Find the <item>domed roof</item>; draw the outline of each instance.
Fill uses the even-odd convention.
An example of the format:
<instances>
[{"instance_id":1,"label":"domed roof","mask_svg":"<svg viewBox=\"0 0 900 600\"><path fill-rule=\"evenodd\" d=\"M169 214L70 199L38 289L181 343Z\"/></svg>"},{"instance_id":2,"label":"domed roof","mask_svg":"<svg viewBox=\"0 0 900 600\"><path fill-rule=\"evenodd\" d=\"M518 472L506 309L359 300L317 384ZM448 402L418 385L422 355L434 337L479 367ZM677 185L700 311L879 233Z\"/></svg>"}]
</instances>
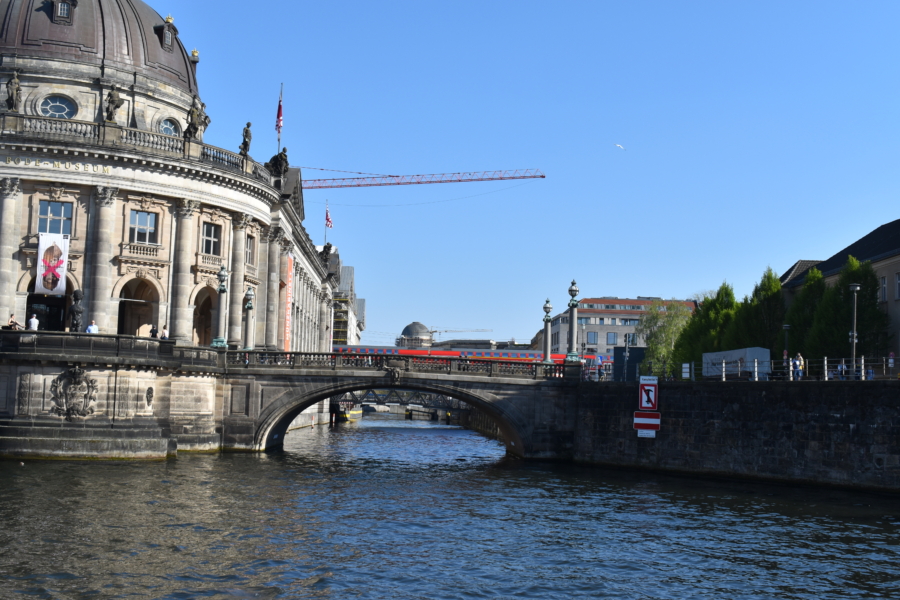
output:
<instances>
[{"instance_id":1,"label":"domed roof","mask_svg":"<svg viewBox=\"0 0 900 600\"><path fill-rule=\"evenodd\" d=\"M425 325L419 322L413 322L405 327L400 336L409 338L416 337L423 338L430 337L430 331Z\"/></svg>"},{"instance_id":2,"label":"domed roof","mask_svg":"<svg viewBox=\"0 0 900 600\"><path fill-rule=\"evenodd\" d=\"M34 57L97 65L143 75L193 94L197 93L195 66L179 39L173 23L164 19L150 7L140 0L0 0L0 54L13 54L20 58Z\"/></svg>"}]
</instances>

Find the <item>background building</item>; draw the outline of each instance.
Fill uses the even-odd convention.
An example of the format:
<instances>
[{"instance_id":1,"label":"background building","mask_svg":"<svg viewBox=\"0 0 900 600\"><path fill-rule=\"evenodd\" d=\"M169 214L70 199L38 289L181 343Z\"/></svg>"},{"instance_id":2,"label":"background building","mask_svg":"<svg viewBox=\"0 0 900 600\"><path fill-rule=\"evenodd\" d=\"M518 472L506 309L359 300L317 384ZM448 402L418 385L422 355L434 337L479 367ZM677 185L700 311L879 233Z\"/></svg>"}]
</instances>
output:
<instances>
[{"instance_id":1,"label":"background building","mask_svg":"<svg viewBox=\"0 0 900 600\"><path fill-rule=\"evenodd\" d=\"M413 322L405 327L395 342L396 346L400 347L415 348L430 348L433 344L433 334L425 325L419 322Z\"/></svg>"},{"instance_id":2,"label":"background building","mask_svg":"<svg viewBox=\"0 0 900 600\"><path fill-rule=\"evenodd\" d=\"M625 299L614 297L602 297L600 298L585 298L579 301L578 310L578 350L590 354L612 355L616 346L624 346L627 338L629 347L643 345L642 340L637 339L634 332L642 316L653 301L661 299L654 297L639 297L635 299ZM551 323L551 352L555 354L563 354L567 351L569 324L568 312L563 312L553 317ZM682 302L693 311L696 307L696 302L671 300L665 302ZM543 340L543 334L539 333L532 342Z\"/></svg>"},{"instance_id":3,"label":"background building","mask_svg":"<svg viewBox=\"0 0 900 600\"><path fill-rule=\"evenodd\" d=\"M365 328L365 300L357 298L355 292L355 282L354 267L342 266L340 270L340 283L334 298L334 328L333 345L360 345L361 335Z\"/></svg>"},{"instance_id":4,"label":"background building","mask_svg":"<svg viewBox=\"0 0 900 600\"><path fill-rule=\"evenodd\" d=\"M199 53L186 51L172 18L165 19L140 0L82 0L78 2L52 1L36 12L34 2L10 1L0 16L0 73L6 94L5 110L0 118L0 310L22 322L35 313L43 330L65 331L72 327L72 315L82 312L81 332L93 319L102 333L145 336L154 324L181 344L208 345L216 334L220 303L230 346L323 351L330 349L331 305L339 280L329 276L327 251L317 252L305 230L301 172L274 156L265 166L250 156L203 144L203 134L210 124L197 82ZM217 274L223 266L227 274L227 294L219 296ZM84 291L82 309L72 310L75 289ZM59 282L50 293L35 282ZM42 251L41 239L57 245Z\"/></svg>"}]
</instances>

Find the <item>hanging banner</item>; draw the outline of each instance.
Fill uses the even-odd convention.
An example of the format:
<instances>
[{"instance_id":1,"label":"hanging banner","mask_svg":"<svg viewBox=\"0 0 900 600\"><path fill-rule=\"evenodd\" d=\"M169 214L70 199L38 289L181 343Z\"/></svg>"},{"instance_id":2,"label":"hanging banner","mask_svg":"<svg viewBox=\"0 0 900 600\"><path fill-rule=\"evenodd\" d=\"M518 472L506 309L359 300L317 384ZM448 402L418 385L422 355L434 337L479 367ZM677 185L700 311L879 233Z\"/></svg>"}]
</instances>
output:
<instances>
[{"instance_id":1,"label":"hanging banner","mask_svg":"<svg viewBox=\"0 0 900 600\"><path fill-rule=\"evenodd\" d=\"M68 254L69 236L61 234L39 233L39 239L37 261L37 274L34 293L52 295L66 295L66 266L68 262Z\"/></svg>"},{"instance_id":2,"label":"hanging banner","mask_svg":"<svg viewBox=\"0 0 900 600\"><path fill-rule=\"evenodd\" d=\"M287 263L285 311L284 334L284 352L291 352L292 311L293 307L293 258L288 255Z\"/></svg>"}]
</instances>

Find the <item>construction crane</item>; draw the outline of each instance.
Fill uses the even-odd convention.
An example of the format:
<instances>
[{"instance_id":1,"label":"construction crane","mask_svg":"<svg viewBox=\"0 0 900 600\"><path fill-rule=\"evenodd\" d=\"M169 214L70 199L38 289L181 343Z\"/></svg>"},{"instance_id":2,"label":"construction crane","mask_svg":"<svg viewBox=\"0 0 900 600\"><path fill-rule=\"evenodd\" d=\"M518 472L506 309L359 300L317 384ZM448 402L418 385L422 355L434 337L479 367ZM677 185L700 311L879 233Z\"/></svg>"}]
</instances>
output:
<instances>
[{"instance_id":1,"label":"construction crane","mask_svg":"<svg viewBox=\"0 0 900 600\"><path fill-rule=\"evenodd\" d=\"M492 332L492 329L472 329L468 330L446 329L442 330L434 329L430 329L429 332L434 340L435 334L453 332L451 333L472 332Z\"/></svg>"},{"instance_id":2,"label":"construction crane","mask_svg":"<svg viewBox=\"0 0 900 600\"><path fill-rule=\"evenodd\" d=\"M538 169L524 169L518 170L448 173L413 175L383 175L348 178L324 179L313 179L301 181L303 190L360 187L372 187L379 186L466 182L545 178L544 174Z\"/></svg>"}]
</instances>

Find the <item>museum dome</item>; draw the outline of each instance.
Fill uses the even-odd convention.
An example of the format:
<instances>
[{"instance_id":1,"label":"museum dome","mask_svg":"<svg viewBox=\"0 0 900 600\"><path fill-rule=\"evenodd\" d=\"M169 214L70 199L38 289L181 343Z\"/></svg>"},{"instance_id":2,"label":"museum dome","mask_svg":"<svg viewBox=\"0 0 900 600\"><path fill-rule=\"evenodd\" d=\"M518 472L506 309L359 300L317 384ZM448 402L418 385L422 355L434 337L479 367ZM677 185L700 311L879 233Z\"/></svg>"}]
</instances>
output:
<instances>
[{"instance_id":1,"label":"museum dome","mask_svg":"<svg viewBox=\"0 0 900 600\"><path fill-rule=\"evenodd\" d=\"M136 84L142 76L192 95L198 93L195 69L198 58L184 49L171 17L163 18L142 0L0 0L0 52L3 56L3 66L25 70L42 70L38 63L30 63L28 58L59 61L53 71L65 71L64 63L70 63L72 71L78 72L78 62L103 68L101 77L107 77L113 71L132 76Z\"/></svg>"},{"instance_id":2,"label":"museum dome","mask_svg":"<svg viewBox=\"0 0 900 600\"><path fill-rule=\"evenodd\" d=\"M405 327L402 331L401 336L408 338L423 338L430 337L430 332L426 326L419 322L413 322Z\"/></svg>"}]
</instances>

